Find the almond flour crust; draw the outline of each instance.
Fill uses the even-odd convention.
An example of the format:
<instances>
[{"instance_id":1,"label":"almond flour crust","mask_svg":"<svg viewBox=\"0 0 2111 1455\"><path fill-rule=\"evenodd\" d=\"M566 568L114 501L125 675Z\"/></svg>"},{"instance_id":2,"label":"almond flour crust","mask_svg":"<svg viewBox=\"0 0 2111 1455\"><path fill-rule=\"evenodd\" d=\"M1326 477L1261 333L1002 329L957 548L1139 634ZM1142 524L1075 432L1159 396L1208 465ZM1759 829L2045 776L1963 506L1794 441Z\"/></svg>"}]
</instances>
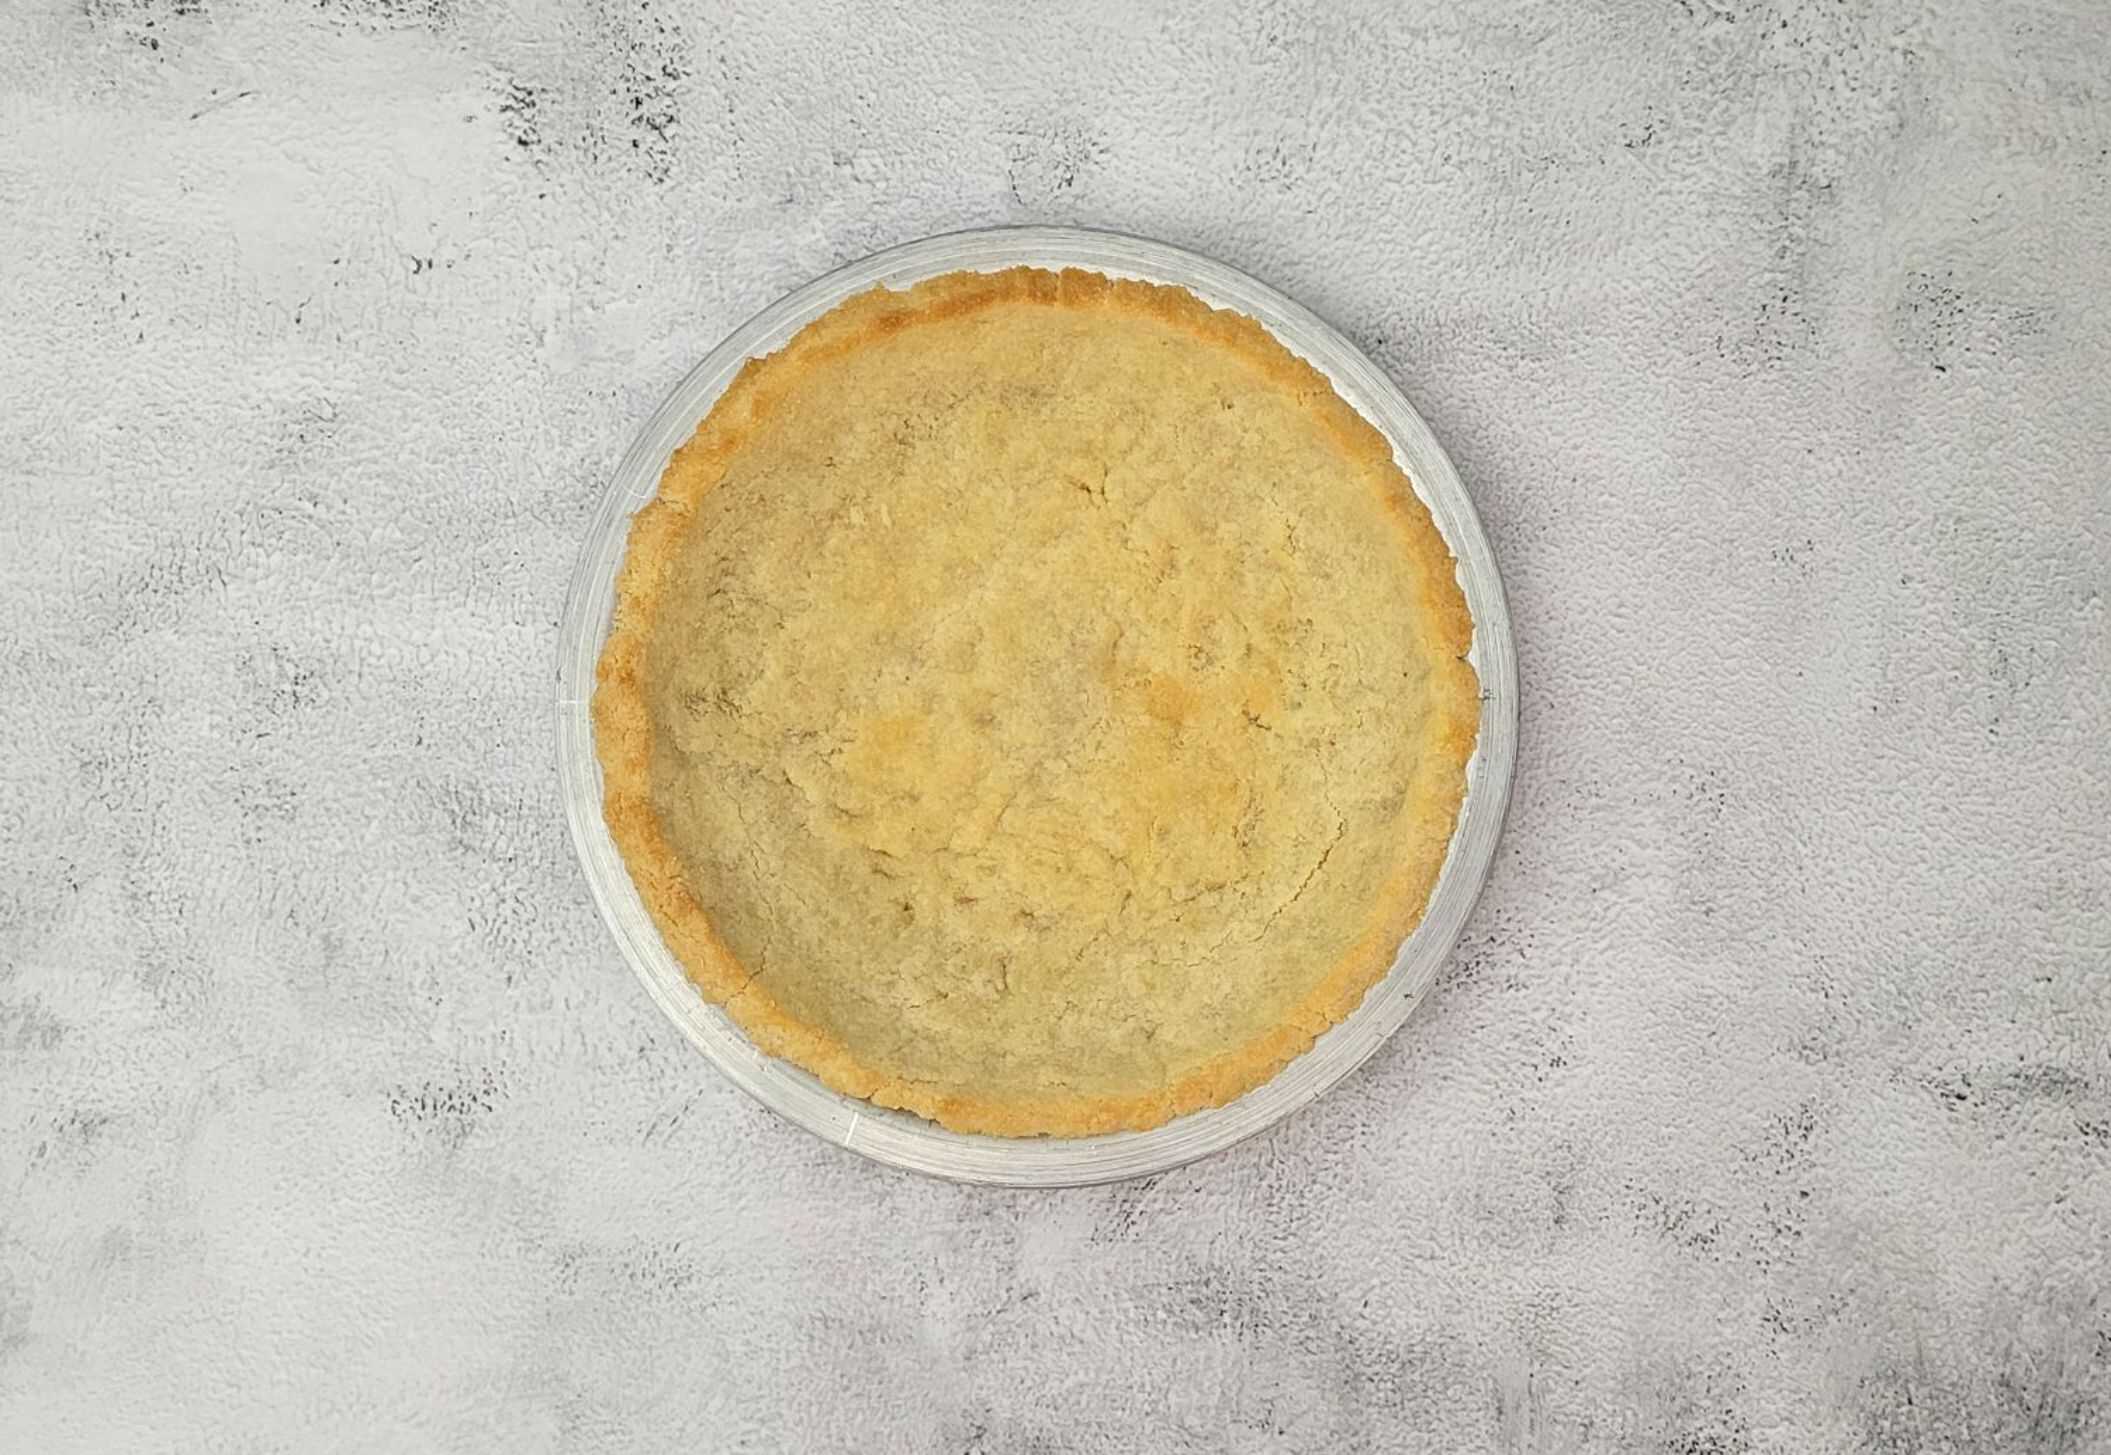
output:
<instances>
[{"instance_id":1,"label":"almond flour crust","mask_svg":"<svg viewBox=\"0 0 2111 1455\"><path fill-rule=\"evenodd\" d=\"M607 821L649 913L693 981L765 1051L807 1068L832 1088L972 1133L1070 1136L1151 1127L1260 1085L1356 1007L1421 916L1447 851L1479 722L1468 615L1450 552L1377 431L1259 325L1172 287L1015 267L852 297L741 372L663 473L658 497L635 515L592 705Z\"/></svg>"}]
</instances>

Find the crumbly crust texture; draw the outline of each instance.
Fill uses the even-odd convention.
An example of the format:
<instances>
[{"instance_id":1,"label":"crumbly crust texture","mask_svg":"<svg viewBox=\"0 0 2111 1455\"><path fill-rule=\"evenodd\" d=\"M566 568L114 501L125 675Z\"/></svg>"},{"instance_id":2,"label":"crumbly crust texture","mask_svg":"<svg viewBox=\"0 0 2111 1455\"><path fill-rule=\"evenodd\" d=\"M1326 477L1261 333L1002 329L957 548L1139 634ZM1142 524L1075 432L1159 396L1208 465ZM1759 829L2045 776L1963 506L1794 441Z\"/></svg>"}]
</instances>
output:
<instances>
[{"instance_id":1,"label":"crumbly crust texture","mask_svg":"<svg viewBox=\"0 0 2111 1455\"><path fill-rule=\"evenodd\" d=\"M1172 287L1025 268L953 275L851 298L742 371L664 472L657 498L635 515L593 706L607 820L648 910L693 981L766 1051L799 1064L839 1091L974 1133L1069 1136L1150 1127L1258 1086L1354 1009L1421 916L1450 842L1479 720L1469 618L1449 551L1379 433L1258 324Z\"/></svg>"}]
</instances>

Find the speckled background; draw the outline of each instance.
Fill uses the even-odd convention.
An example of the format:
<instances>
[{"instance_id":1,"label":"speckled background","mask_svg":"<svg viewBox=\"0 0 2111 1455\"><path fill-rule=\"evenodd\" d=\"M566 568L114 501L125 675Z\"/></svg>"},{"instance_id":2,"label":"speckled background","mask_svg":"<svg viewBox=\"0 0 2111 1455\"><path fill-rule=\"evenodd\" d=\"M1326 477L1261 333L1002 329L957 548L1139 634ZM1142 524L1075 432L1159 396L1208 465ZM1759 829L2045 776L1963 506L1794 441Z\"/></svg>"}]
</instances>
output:
<instances>
[{"instance_id":1,"label":"speckled background","mask_svg":"<svg viewBox=\"0 0 2111 1455\"><path fill-rule=\"evenodd\" d=\"M0 8L0 1439L6 1451L1256 1450L2075 1451L2111 1449L2111 464L2111 10L2086 0L1991 6L1660 0L1564 5L768 5L455 0L17 0ZM1428 1005L1371 1067L1272 1136L1156 1181L1059 1195L963 1190L869 1167L750 1106L663 1022L597 923L559 820L548 700L564 582L598 489L649 409L731 324L799 281L879 245L962 225L1031 220L1112 225L1211 250L1300 296L1375 351L1451 446L1507 569L1522 659L1525 740L1507 846L1461 951Z\"/></svg>"}]
</instances>

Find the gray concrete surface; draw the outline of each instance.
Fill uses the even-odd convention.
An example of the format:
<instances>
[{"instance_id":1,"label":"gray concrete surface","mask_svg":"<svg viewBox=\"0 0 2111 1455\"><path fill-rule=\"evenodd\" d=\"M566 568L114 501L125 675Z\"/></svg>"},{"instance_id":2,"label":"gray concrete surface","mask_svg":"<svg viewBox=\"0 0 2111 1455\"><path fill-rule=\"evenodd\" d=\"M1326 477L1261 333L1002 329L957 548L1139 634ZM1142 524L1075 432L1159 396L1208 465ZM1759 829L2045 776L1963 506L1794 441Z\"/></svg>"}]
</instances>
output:
<instances>
[{"instance_id":1,"label":"gray concrete surface","mask_svg":"<svg viewBox=\"0 0 2111 1455\"><path fill-rule=\"evenodd\" d=\"M1249 1450L2076 1451L2111 1449L2111 633L2111 10L2079 0L2001 6L1661 0L1565 5L797 5L340 0L19 0L0 8L0 1439L11 1451ZM547 701L564 580L597 489L654 402L738 318L836 261L937 229L1024 220L1109 224L1210 250L1297 294L1375 351L1450 444L1506 565L1524 672L1524 746L1507 849L1456 961L1426 1008L1371 1067L1273 1136L1155 1182L1055 1195L960 1190L875 1169L749 1106L662 1022L594 917L559 822Z\"/></svg>"}]
</instances>

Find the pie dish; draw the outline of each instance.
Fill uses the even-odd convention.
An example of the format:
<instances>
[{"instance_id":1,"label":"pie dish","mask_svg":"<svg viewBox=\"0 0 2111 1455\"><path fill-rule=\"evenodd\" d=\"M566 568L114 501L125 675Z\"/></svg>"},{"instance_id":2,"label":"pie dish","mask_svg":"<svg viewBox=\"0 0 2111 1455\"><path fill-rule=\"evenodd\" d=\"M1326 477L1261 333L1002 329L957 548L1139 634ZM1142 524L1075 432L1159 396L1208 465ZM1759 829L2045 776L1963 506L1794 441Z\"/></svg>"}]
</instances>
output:
<instances>
[{"instance_id":1,"label":"pie dish","mask_svg":"<svg viewBox=\"0 0 2111 1455\"><path fill-rule=\"evenodd\" d=\"M1260 1086L1359 1004L1421 917L1451 843L1481 714L1469 615L1450 549L1378 430L1264 327L1182 289L1079 269L951 273L851 296L742 370L663 470L656 498L633 518L592 707L606 823L648 913L693 983L763 1050L805 1068L834 1090L969 1133L1069 1136L1149 1128Z\"/></svg>"}]
</instances>

